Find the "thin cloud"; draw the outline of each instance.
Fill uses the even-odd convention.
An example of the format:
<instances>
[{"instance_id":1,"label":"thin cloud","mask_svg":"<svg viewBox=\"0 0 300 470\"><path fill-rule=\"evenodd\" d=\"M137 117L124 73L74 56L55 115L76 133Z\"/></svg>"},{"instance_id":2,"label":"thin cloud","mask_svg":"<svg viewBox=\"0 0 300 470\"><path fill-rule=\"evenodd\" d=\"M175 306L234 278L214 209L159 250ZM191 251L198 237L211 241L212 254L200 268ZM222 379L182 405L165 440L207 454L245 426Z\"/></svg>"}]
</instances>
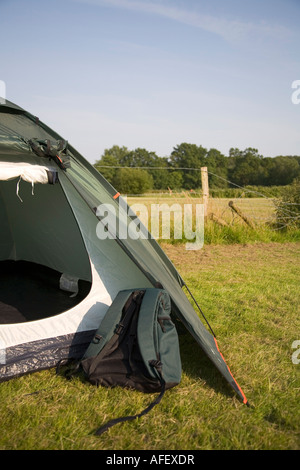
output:
<instances>
[{"instance_id":1,"label":"thin cloud","mask_svg":"<svg viewBox=\"0 0 300 470\"><path fill-rule=\"evenodd\" d=\"M261 35L275 37L288 37L292 34L288 29L281 25L264 22L255 23L241 20L239 19L221 18L217 16L207 15L202 14L197 11L187 10L176 6L172 6L166 2L143 1L129 0L72 0L77 2L103 6L107 6L155 15L195 27L211 33L218 35L227 41L234 42L252 35Z\"/></svg>"}]
</instances>

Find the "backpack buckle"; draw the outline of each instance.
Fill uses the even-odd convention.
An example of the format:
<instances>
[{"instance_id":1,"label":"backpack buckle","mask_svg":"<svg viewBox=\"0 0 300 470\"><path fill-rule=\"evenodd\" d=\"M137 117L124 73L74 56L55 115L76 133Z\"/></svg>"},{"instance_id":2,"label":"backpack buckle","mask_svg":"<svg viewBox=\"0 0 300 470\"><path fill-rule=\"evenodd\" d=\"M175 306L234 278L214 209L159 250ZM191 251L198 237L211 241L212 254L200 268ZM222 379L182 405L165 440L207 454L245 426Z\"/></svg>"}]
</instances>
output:
<instances>
[{"instance_id":1,"label":"backpack buckle","mask_svg":"<svg viewBox=\"0 0 300 470\"><path fill-rule=\"evenodd\" d=\"M96 333L92 341L94 344L99 344L102 338L102 336L97 334Z\"/></svg>"},{"instance_id":2,"label":"backpack buckle","mask_svg":"<svg viewBox=\"0 0 300 470\"><path fill-rule=\"evenodd\" d=\"M159 371L161 371L162 367L162 362L159 360L150 360L149 363L149 365Z\"/></svg>"},{"instance_id":3,"label":"backpack buckle","mask_svg":"<svg viewBox=\"0 0 300 470\"><path fill-rule=\"evenodd\" d=\"M124 328L124 325L122 323L118 323L120 324L117 324L115 331L115 334L119 335L123 332Z\"/></svg>"}]
</instances>

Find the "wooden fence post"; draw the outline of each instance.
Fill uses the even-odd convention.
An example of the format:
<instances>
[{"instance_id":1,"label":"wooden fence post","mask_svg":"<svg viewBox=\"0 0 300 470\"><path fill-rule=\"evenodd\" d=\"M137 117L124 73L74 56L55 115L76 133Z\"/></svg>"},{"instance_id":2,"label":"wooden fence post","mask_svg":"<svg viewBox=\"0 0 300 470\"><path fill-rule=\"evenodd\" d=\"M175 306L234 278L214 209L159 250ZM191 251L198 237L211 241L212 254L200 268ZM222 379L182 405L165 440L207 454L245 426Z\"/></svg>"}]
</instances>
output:
<instances>
[{"instance_id":1,"label":"wooden fence post","mask_svg":"<svg viewBox=\"0 0 300 470\"><path fill-rule=\"evenodd\" d=\"M209 219L212 220L219 225L223 227L227 227L228 226L227 222L217 216L213 213L211 212L209 215Z\"/></svg>"},{"instance_id":2,"label":"wooden fence post","mask_svg":"<svg viewBox=\"0 0 300 470\"><path fill-rule=\"evenodd\" d=\"M206 219L208 212L209 192L208 176L207 167L201 167L201 176L202 188L203 198L204 212L204 216Z\"/></svg>"},{"instance_id":3,"label":"wooden fence post","mask_svg":"<svg viewBox=\"0 0 300 470\"><path fill-rule=\"evenodd\" d=\"M229 201L228 205L236 214L240 216L243 221L244 219L244 221L249 227L254 228L255 228L255 226L251 220L243 214L240 208L235 205L233 201Z\"/></svg>"}]
</instances>

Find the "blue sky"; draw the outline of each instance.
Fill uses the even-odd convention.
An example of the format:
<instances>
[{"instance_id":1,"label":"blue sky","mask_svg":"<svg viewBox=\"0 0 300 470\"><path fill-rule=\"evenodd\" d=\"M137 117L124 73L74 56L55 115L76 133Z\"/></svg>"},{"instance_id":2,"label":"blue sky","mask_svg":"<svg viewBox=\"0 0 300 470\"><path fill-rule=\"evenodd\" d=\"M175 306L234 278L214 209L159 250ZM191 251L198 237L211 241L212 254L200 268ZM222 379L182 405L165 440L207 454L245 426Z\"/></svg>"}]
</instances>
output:
<instances>
[{"instance_id":1,"label":"blue sky","mask_svg":"<svg viewBox=\"0 0 300 470\"><path fill-rule=\"evenodd\" d=\"M1 46L0 79L6 83L6 97L36 115L66 139L92 163L99 159L105 149L115 145L126 146L131 149L141 147L155 152L160 156L169 156L174 147L184 141L210 148L216 148L227 155L231 147L243 148L256 147L263 156L300 155L300 104L292 104L292 82L300 79L300 0L114 0L0 0L0 36Z\"/></svg>"}]
</instances>

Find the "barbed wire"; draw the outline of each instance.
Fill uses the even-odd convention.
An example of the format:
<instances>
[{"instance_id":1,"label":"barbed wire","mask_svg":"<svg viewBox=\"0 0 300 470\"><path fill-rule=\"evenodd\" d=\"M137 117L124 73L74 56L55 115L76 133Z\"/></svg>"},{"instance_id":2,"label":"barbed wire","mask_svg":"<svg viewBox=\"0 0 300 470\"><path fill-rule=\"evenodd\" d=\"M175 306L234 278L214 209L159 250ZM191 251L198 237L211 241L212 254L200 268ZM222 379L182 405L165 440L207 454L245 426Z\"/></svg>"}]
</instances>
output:
<instances>
[{"instance_id":1,"label":"barbed wire","mask_svg":"<svg viewBox=\"0 0 300 470\"><path fill-rule=\"evenodd\" d=\"M197 171L201 171L201 168L178 167L166 167L148 166L150 167L144 166L133 166L135 167L129 166L119 166L101 165L97 165L97 168L104 168L121 169L125 168L126 169L132 169L161 170L168 170L166 171L174 170L172 171L179 170L186 170Z\"/></svg>"},{"instance_id":2,"label":"barbed wire","mask_svg":"<svg viewBox=\"0 0 300 470\"><path fill-rule=\"evenodd\" d=\"M285 222L284 226L287 226L286 220L293 220L297 221L300 219L300 215L297 211L293 210L295 206L300 206L300 203L295 203L282 200L280 197L267 195L260 191L240 185L211 171L207 171L208 174L225 182L230 185L243 191L239 196L223 197L211 197L216 206L218 199L244 200L244 195L247 193L253 194L260 198L262 198L267 202L265 206L273 210L273 214L265 217L257 215L257 207L250 204L251 217L256 220L260 220L268 223L272 222L276 219L279 224L281 220ZM201 172L201 168L189 167L168 167L146 166L121 166L97 165L97 169L103 168L110 169L119 169L123 168L132 170L137 169L150 170L177 171L175 170ZM151 192L151 197L168 196L168 195L178 199L189 196L193 200L198 194L201 198L203 195L202 191L188 190L173 190L169 188L161 193L155 192ZM222 218L229 209L232 216L231 225L236 220L236 216L228 206L222 208L221 215ZM145 194L127 194L126 196L132 198L150 197ZM277 214L278 205L278 201L280 201L280 209L281 215ZM216 188L219 190L235 189L233 188ZM260 209L264 206L260 203ZM251 198L248 198L248 205Z\"/></svg>"}]
</instances>

